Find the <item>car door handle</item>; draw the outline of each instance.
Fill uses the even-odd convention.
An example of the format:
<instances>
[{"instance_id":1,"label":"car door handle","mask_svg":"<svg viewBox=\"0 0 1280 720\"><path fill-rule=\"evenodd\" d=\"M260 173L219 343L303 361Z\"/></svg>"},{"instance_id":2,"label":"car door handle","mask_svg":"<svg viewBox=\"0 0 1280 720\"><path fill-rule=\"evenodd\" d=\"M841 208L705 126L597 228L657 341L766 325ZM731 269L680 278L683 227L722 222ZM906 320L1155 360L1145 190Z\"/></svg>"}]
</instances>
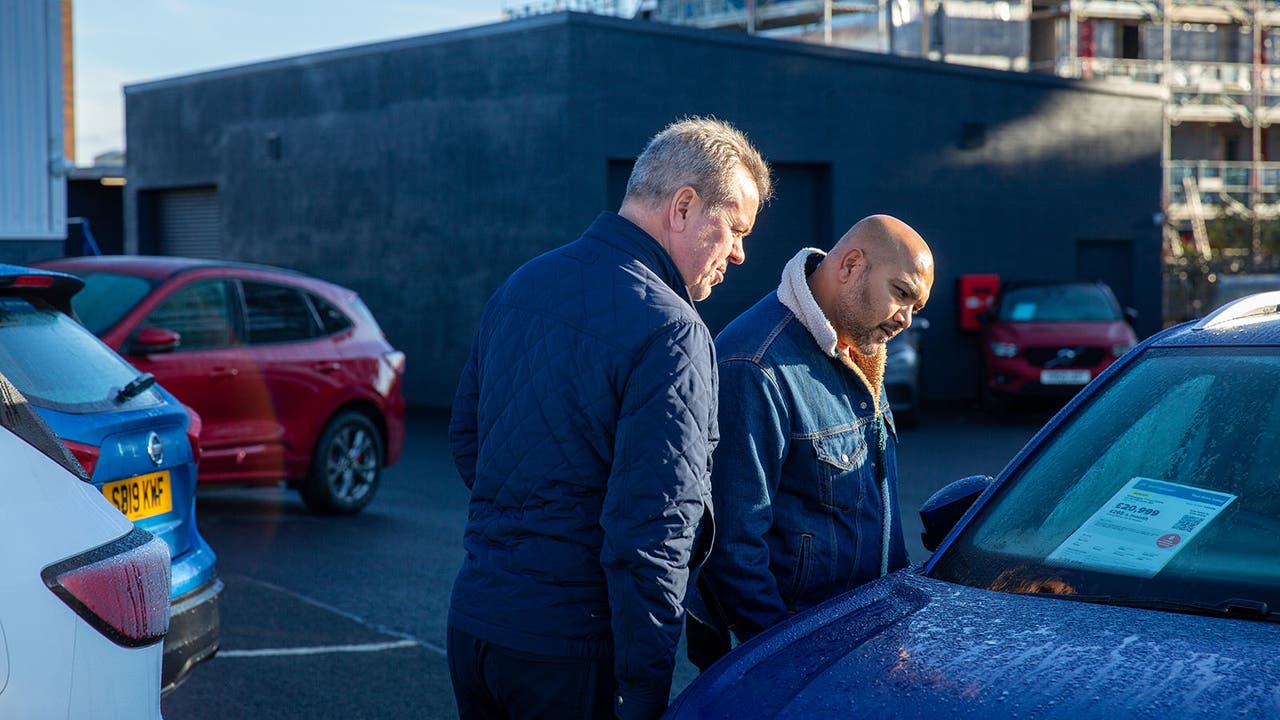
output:
<instances>
[{"instance_id":1,"label":"car door handle","mask_svg":"<svg viewBox=\"0 0 1280 720\"><path fill-rule=\"evenodd\" d=\"M213 378L235 377L238 376L239 372L238 368L232 367L218 367L220 368L215 368L209 372L208 377Z\"/></svg>"},{"instance_id":2,"label":"car door handle","mask_svg":"<svg viewBox=\"0 0 1280 720\"><path fill-rule=\"evenodd\" d=\"M328 362L320 362L314 363L312 367L317 371L323 373L333 373L338 371L342 368L340 362L330 361Z\"/></svg>"}]
</instances>

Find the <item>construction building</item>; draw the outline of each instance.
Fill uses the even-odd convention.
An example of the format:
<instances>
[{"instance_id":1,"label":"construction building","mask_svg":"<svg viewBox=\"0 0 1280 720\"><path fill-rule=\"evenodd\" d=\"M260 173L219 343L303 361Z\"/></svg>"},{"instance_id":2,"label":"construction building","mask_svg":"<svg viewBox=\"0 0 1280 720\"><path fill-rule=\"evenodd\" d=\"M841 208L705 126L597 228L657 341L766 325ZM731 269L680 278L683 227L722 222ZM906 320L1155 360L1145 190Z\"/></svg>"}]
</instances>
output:
<instances>
[{"instance_id":1,"label":"construction building","mask_svg":"<svg viewBox=\"0 0 1280 720\"><path fill-rule=\"evenodd\" d=\"M1280 0L648 0L625 8L614 2L578 2L578 10L608 14L634 13L661 22L709 29L730 30L999 69L1038 72L1121 85L1159 87L1167 98L1163 126L1161 204L1148 210L1165 227L1166 321L1203 313L1202 299L1215 273L1275 270L1280 233L1280 141L1270 127L1280 114L1280 50L1271 37L1280 30Z\"/></svg>"}]
</instances>

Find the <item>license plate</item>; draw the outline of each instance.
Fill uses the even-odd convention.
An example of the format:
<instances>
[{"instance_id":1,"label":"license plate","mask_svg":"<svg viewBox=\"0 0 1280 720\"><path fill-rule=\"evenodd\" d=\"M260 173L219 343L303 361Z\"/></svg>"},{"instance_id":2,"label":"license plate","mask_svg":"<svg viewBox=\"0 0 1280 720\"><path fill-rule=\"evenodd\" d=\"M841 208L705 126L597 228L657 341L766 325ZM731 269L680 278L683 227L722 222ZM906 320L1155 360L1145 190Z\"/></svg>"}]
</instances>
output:
<instances>
[{"instance_id":1,"label":"license plate","mask_svg":"<svg viewBox=\"0 0 1280 720\"><path fill-rule=\"evenodd\" d=\"M1050 369L1041 371L1040 380L1042 384L1049 385L1085 385L1089 383L1091 379L1091 374L1089 370L1062 369Z\"/></svg>"},{"instance_id":2,"label":"license plate","mask_svg":"<svg viewBox=\"0 0 1280 720\"><path fill-rule=\"evenodd\" d=\"M172 499L170 491L170 472L166 470L134 477L105 484L102 489L104 496L120 511L133 521L166 513L172 511Z\"/></svg>"}]
</instances>

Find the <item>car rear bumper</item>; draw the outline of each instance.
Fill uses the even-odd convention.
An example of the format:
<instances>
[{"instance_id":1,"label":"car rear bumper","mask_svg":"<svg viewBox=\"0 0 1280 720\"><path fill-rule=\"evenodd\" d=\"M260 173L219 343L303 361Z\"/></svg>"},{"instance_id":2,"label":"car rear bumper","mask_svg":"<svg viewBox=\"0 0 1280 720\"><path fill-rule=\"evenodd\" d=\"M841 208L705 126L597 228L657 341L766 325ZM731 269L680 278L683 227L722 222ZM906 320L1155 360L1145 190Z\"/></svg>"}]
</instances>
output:
<instances>
[{"instance_id":1,"label":"car rear bumper","mask_svg":"<svg viewBox=\"0 0 1280 720\"><path fill-rule=\"evenodd\" d=\"M213 657L217 652L220 641L220 597L224 587L223 582L215 576L208 582L196 589L174 600L171 605L170 627L164 641L162 676L162 694L170 692L180 684L197 664Z\"/></svg>"}]
</instances>

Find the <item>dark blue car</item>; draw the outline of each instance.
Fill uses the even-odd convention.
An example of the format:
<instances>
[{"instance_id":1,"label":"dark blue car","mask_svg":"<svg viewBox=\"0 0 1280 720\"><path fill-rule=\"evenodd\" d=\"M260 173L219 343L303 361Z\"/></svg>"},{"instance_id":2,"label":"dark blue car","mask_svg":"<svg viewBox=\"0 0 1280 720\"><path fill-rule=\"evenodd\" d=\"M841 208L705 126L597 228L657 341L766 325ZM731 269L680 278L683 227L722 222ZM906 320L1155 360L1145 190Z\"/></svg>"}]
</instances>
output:
<instances>
[{"instance_id":1,"label":"dark blue car","mask_svg":"<svg viewBox=\"0 0 1280 720\"><path fill-rule=\"evenodd\" d=\"M671 718L1071 718L1280 718L1280 665L1273 660L1280 641L1280 296L1279 292L1245 298L1196 323L1173 327L1142 343L1081 392L1034 437L997 478L965 478L941 490L922 508L926 546L938 548L924 566L904 570L841 596L762 634L721 660L685 691L668 713Z\"/></svg>"},{"instance_id":2,"label":"dark blue car","mask_svg":"<svg viewBox=\"0 0 1280 720\"><path fill-rule=\"evenodd\" d=\"M215 555L197 531L195 511L196 464L198 453L198 417L146 375L140 373L71 317L70 299L84 284L71 275L0 264L0 370L76 456L91 481L111 503L137 525L167 542L171 558L171 619L164 646L162 687L170 689L183 679L195 664L214 655L219 644L219 600L223 585L217 576Z\"/></svg>"}]
</instances>

